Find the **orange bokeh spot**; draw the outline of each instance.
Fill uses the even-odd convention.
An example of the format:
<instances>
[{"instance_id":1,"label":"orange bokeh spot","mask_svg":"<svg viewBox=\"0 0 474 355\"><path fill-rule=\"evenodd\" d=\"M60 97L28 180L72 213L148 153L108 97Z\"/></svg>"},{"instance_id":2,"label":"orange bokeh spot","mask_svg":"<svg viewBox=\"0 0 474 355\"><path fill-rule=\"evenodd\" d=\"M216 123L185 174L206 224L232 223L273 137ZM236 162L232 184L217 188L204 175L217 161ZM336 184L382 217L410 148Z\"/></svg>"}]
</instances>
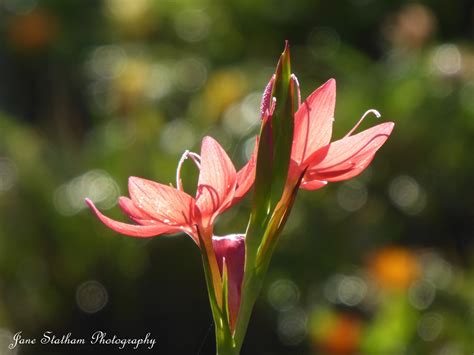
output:
<instances>
[{"instance_id":1,"label":"orange bokeh spot","mask_svg":"<svg viewBox=\"0 0 474 355\"><path fill-rule=\"evenodd\" d=\"M8 24L7 34L12 46L20 50L28 51L32 51L44 48L52 42L56 33L56 25L54 19L48 14L43 11L37 10L30 13L13 17Z\"/></svg>"},{"instance_id":2,"label":"orange bokeh spot","mask_svg":"<svg viewBox=\"0 0 474 355\"><path fill-rule=\"evenodd\" d=\"M317 344L320 350L328 354L335 354L340 355L356 353L359 348L362 330L362 322L354 316L341 314L343 315L338 315L329 322L323 327L325 328L323 336L317 340Z\"/></svg>"},{"instance_id":3,"label":"orange bokeh spot","mask_svg":"<svg viewBox=\"0 0 474 355\"><path fill-rule=\"evenodd\" d=\"M420 267L416 259L416 255L408 249L399 247L388 247L378 251L371 256L369 263L370 272L381 287L387 289L404 289L410 286L413 281L419 277L420 271Z\"/></svg>"}]
</instances>

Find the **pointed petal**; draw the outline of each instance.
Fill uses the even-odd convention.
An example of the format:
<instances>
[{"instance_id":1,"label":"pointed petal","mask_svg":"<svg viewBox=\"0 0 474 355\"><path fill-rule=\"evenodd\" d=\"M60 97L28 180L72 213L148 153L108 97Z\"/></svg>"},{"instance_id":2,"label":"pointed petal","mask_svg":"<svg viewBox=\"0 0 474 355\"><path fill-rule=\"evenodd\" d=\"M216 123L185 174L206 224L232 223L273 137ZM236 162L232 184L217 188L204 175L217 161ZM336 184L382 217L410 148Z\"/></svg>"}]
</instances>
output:
<instances>
[{"instance_id":1,"label":"pointed petal","mask_svg":"<svg viewBox=\"0 0 474 355\"><path fill-rule=\"evenodd\" d=\"M127 198L128 197L120 196L118 202L120 207L125 214L132 220L137 223L144 225L151 225L161 223L155 220L150 216L138 208L131 199Z\"/></svg>"},{"instance_id":2,"label":"pointed petal","mask_svg":"<svg viewBox=\"0 0 474 355\"><path fill-rule=\"evenodd\" d=\"M236 184L236 174L235 167L226 153L216 140L210 137L204 137L201 148L201 164L196 201L196 205L199 209L204 220L210 219L211 224L216 215L228 206L233 198Z\"/></svg>"},{"instance_id":3,"label":"pointed petal","mask_svg":"<svg viewBox=\"0 0 474 355\"><path fill-rule=\"evenodd\" d=\"M243 280L245 259L245 240L244 235L230 235L222 237L212 236L212 242L218 265L221 276L223 271L223 260L225 260L228 276L228 305L230 316L231 329L233 329L236 321L240 306L241 290Z\"/></svg>"},{"instance_id":4,"label":"pointed petal","mask_svg":"<svg viewBox=\"0 0 474 355\"><path fill-rule=\"evenodd\" d=\"M345 180L358 174L364 170L370 163L376 152L387 140L393 129L395 123L387 122L366 130L353 136L349 136L330 144L326 155L320 162L310 166L305 176L305 180L309 181L316 179L326 181L336 181Z\"/></svg>"},{"instance_id":5,"label":"pointed petal","mask_svg":"<svg viewBox=\"0 0 474 355\"><path fill-rule=\"evenodd\" d=\"M232 203L233 204L237 203L241 199L245 196L245 195L250 189L254 183L255 179L256 167L256 162L258 146L258 139L257 139L254 150L247 164L238 171L236 177L237 181L237 185Z\"/></svg>"},{"instance_id":6,"label":"pointed petal","mask_svg":"<svg viewBox=\"0 0 474 355\"><path fill-rule=\"evenodd\" d=\"M182 227L192 226L194 202L193 198L187 194L172 187L148 180L136 177L130 177L128 186L130 195L135 206L145 214L160 222L173 226ZM134 209L132 212L138 213Z\"/></svg>"},{"instance_id":7,"label":"pointed petal","mask_svg":"<svg viewBox=\"0 0 474 355\"><path fill-rule=\"evenodd\" d=\"M113 230L117 232L128 236L137 237L151 237L166 233L173 233L180 232L182 229L166 225L144 226L134 225L116 221L102 214L96 207L90 199L86 199L86 202L91 209L100 220L108 227Z\"/></svg>"},{"instance_id":8,"label":"pointed petal","mask_svg":"<svg viewBox=\"0 0 474 355\"><path fill-rule=\"evenodd\" d=\"M295 128L292 152L292 159L301 164L313 153L330 142L334 117L336 93L336 83L334 79L331 79L314 91L303 103L295 114Z\"/></svg>"}]
</instances>

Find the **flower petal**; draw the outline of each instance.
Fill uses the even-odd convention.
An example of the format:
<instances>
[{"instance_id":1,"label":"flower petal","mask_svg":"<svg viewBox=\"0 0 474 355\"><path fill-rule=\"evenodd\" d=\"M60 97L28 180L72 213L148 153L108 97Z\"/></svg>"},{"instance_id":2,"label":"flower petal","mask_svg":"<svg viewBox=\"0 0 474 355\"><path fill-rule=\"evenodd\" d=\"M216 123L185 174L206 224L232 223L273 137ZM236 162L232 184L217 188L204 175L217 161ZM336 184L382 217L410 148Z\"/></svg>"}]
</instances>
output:
<instances>
[{"instance_id":1,"label":"flower petal","mask_svg":"<svg viewBox=\"0 0 474 355\"><path fill-rule=\"evenodd\" d=\"M118 202L120 207L125 214L133 221L142 225L154 225L165 224L165 223L158 221L138 208L132 200L126 197L120 196Z\"/></svg>"},{"instance_id":2,"label":"flower petal","mask_svg":"<svg viewBox=\"0 0 474 355\"><path fill-rule=\"evenodd\" d=\"M210 137L204 137L201 148L201 163L196 200L196 205L199 209L203 220L209 220L211 224L216 215L229 206L234 195L236 183L236 174L235 167L226 153L216 140Z\"/></svg>"},{"instance_id":3,"label":"flower petal","mask_svg":"<svg viewBox=\"0 0 474 355\"><path fill-rule=\"evenodd\" d=\"M314 179L315 180L311 180L307 181L303 180L300 186L300 188L307 190L315 190L323 187L327 185L327 182Z\"/></svg>"},{"instance_id":4,"label":"flower petal","mask_svg":"<svg viewBox=\"0 0 474 355\"><path fill-rule=\"evenodd\" d=\"M245 254L245 240L244 235L235 234L222 237L212 236L212 242L220 273L222 276L223 268L223 262L225 258L228 275L228 302L230 317L231 329L233 329L236 321L240 306L241 290L244 272Z\"/></svg>"},{"instance_id":5,"label":"flower petal","mask_svg":"<svg viewBox=\"0 0 474 355\"><path fill-rule=\"evenodd\" d=\"M258 146L258 137L257 139L254 150L249 160L246 165L239 170L236 175L237 184L233 200L232 199L232 204L236 203L241 199L242 199L252 186L255 180L256 166L256 162Z\"/></svg>"},{"instance_id":6,"label":"flower petal","mask_svg":"<svg viewBox=\"0 0 474 355\"><path fill-rule=\"evenodd\" d=\"M187 194L172 187L148 180L136 177L130 177L128 186L131 198L135 206L145 214L162 223L173 226L180 227L188 227L193 225L193 217L194 199ZM132 212L137 213L134 209Z\"/></svg>"},{"instance_id":7,"label":"flower petal","mask_svg":"<svg viewBox=\"0 0 474 355\"><path fill-rule=\"evenodd\" d=\"M151 237L162 234L167 233L174 233L182 231L180 228L162 224L158 225L149 225L145 226L139 225L134 225L116 221L102 214L96 207L90 199L86 199L86 202L91 209L100 220L108 227L113 230L117 232L128 236L139 237Z\"/></svg>"},{"instance_id":8,"label":"flower petal","mask_svg":"<svg viewBox=\"0 0 474 355\"><path fill-rule=\"evenodd\" d=\"M334 117L336 93L336 83L334 79L331 79L314 91L303 103L295 114L295 127L293 144L292 149L292 159L301 165L311 155L319 149L330 142Z\"/></svg>"},{"instance_id":9,"label":"flower petal","mask_svg":"<svg viewBox=\"0 0 474 355\"><path fill-rule=\"evenodd\" d=\"M344 173L333 174L332 176L328 176L327 181L333 182L346 180L356 176L363 172L372 161L375 156L375 152L374 152L365 159L358 162L356 166L355 166L350 170Z\"/></svg>"},{"instance_id":10,"label":"flower petal","mask_svg":"<svg viewBox=\"0 0 474 355\"><path fill-rule=\"evenodd\" d=\"M392 131L394 126L394 122L387 122L366 130L353 136L349 136L330 144L325 157L319 162L310 166L305 176L305 180L309 181L314 179L326 181L338 181L345 180L361 173L370 163L378 149L385 143Z\"/></svg>"}]
</instances>

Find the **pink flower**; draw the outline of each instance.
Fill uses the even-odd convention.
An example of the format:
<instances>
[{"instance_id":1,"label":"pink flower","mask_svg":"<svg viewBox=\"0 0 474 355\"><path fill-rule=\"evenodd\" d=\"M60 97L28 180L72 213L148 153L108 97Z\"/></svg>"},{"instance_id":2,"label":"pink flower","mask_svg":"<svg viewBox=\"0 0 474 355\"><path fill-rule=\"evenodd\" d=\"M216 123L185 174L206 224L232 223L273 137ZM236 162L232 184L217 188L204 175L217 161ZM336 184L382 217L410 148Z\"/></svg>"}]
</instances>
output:
<instances>
[{"instance_id":1,"label":"pink flower","mask_svg":"<svg viewBox=\"0 0 474 355\"><path fill-rule=\"evenodd\" d=\"M375 110L368 110L355 126L341 139L331 143L332 129L334 118L336 91L336 83L334 79L330 79L311 94L299 107L295 115L294 132L289 173L289 178L296 179L305 171L300 187L307 190L313 190L323 187L329 182L335 182L349 179L359 174L369 165L378 149L386 142L394 127L394 122L385 122L354 135L353 133L368 114L373 113L380 118L380 114ZM272 77L266 88L262 99L261 110L263 120L272 115L274 108L278 104L270 95L274 80ZM298 84L296 77L292 74L292 79Z\"/></svg>"},{"instance_id":2,"label":"pink flower","mask_svg":"<svg viewBox=\"0 0 474 355\"><path fill-rule=\"evenodd\" d=\"M336 81L331 79L313 92L301 105L295 115L295 127L292 151L292 164L294 169L301 173L306 169L301 185L302 189L313 190L324 186L329 182L347 180L359 174L369 165L378 149L386 142L394 127L394 122L386 122L370 128L354 135L352 135L368 113L373 113L380 118L380 114L374 110L368 110L355 126L341 139L330 143L334 118L336 91Z\"/></svg>"},{"instance_id":3,"label":"pink flower","mask_svg":"<svg viewBox=\"0 0 474 355\"><path fill-rule=\"evenodd\" d=\"M98 210L90 199L85 200L96 215L106 226L119 233L135 237L149 237L162 234L183 232L189 235L203 251L203 255L207 255L214 291L217 299L221 299L223 265L226 265L228 281L228 305L230 321L230 327L234 327L239 308L245 258L245 245L243 235L233 235L222 237L213 236L213 223L218 215L239 201L248 191L253 184L255 177L255 155L253 155L247 164L238 172L221 146L212 137L204 137L201 148L201 155L187 151L183 155L178 164L176 179L176 188L137 177L130 177L128 186L131 198L119 197L119 204L124 213L137 224L130 224L117 221L105 216ZM187 158L191 158L200 170L195 199L183 191L180 173L182 165Z\"/></svg>"},{"instance_id":4,"label":"pink flower","mask_svg":"<svg viewBox=\"0 0 474 355\"><path fill-rule=\"evenodd\" d=\"M216 140L210 137L205 137L202 142L201 155L186 151L178 164L177 173L177 188L136 177L130 177L128 187L131 198L119 197L119 204L124 213L136 224L132 224L116 221L104 215L98 210L90 199L86 199L87 203L97 216L106 226L119 233L135 237L149 237L163 234L185 232L199 245L199 239L197 227L208 239L212 234L212 229L215 217L239 201L248 191L253 184L255 171L255 157L251 159L238 173L226 153ZM195 199L183 191L180 173L182 164L188 158L192 158L200 171Z\"/></svg>"},{"instance_id":5,"label":"pink flower","mask_svg":"<svg viewBox=\"0 0 474 355\"><path fill-rule=\"evenodd\" d=\"M213 236L212 242L221 276L223 272L223 265L225 261L228 277L228 303L230 319L230 326L232 330L234 328L240 306L241 291L244 273L245 253L245 239L244 235L238 234L234 234L221 237Z\"/></svg>"}]
</instances>

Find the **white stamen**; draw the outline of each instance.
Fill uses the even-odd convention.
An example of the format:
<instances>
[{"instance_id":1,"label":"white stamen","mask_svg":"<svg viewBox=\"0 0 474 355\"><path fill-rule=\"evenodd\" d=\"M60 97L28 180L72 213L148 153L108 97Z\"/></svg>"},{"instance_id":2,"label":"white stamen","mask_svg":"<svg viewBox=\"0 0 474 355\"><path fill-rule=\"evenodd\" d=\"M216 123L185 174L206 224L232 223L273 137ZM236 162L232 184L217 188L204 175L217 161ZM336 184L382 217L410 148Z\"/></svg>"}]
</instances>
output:
<instances>
[{"instance_id":1,"label":"white stamen","mask_svg":"<svg viewBox=\"0 0 474 355\"><path fill-rule=\"evenodd\" d=\"M191 158L198 168L199 169L200 169L201 159L201 158L198 154L193 152L189 152L188 154Z\"/></svg>"},{"instance_id":2,"label":"white stamen","mask_svg":"<svg viewBox=\"0 0 474 355\"><path fill-rule=\"evenodd\" d=\"M176 181L177 189L181 191L183 191L182 180L181 182L180 174L182 166L185 160L189 157L191 158L198 168L199 169L200 169L200 165L201 157L197 154L188 150L186 150L181 157L178 164L177 168L176 177Z\"/></svg>"},{"instance_id":3,"label":"white stamen","mask_svg":"<svg viewBox=\"0 0 474 355\"><path fill-rule=\"evenodd\" d=\"M356 130L366 117L367 115L371 113L375 115L378 119L379 117L380 119L381 115L378 111L374 109L369 109L371 110L366 111L362 117L361 117L357 123L344 137L344 138L349 136Z\"/></svg>"},{"instance_id":4,"label":"white stamen","mask_svg":"<svg viewBox=\"0 0 474 355\"><path fill-rule=\"evenodd\" d=\"M298 109L301 105L301 98L300 85L298 80L295 74L291 74L291 78L296 85L297 89L298 99Z\"/></svg>"}]
</instances>

